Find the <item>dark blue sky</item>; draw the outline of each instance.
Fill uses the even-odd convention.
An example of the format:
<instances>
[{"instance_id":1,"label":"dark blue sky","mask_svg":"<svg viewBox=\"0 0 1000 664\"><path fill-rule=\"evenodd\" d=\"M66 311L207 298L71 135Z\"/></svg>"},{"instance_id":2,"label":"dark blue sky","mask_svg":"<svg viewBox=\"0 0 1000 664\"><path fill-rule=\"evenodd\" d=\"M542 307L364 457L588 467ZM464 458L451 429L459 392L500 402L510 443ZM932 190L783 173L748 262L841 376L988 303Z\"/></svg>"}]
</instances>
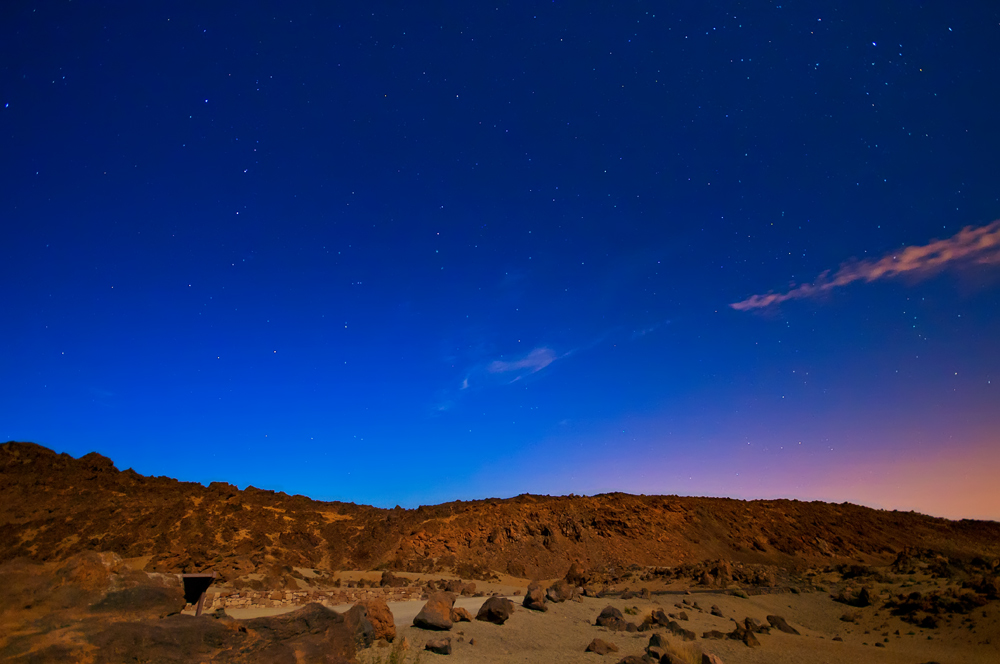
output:
<instances>
[{"instance_id":1,"label":"dark blue sky","mask_svg":"<svg viewBox=\"0 0 1000 664\"><path fill-rule=\"evenodd\" d=\"M957 7L909 2L653 3L296 3L296 7L231 3L9 2L0 12L0 439L30 440L76 455L95 450L141 472L391 506L521 493L637 492L829 499L949 515L1000 518L1000 492L988 470L1000 464L1000 232L1000 132L997 128L1000 10L986 2Z\"/></svg>"}]
</instances>

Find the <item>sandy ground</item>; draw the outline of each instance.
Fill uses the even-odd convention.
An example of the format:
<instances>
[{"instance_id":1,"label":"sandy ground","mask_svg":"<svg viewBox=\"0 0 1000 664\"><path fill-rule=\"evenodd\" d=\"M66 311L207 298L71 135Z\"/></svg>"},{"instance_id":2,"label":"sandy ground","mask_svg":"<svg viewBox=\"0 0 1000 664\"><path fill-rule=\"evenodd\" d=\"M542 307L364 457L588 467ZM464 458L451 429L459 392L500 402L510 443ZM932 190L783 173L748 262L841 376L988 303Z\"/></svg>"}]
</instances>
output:
<instances>
[{"instance_id":1,"label":"sandy ground","mask_svg":"<svg viewBox=\"0 0 1000 664\"><path fill-rule=\"evenodd\" d=\"M612 632L592 624L603 607L611 605L626 613L626 619L638 623L656 607L673 614L684 610L690 619L679 623L699 636L693 647L720 656L726 664L813 664L846 664L860 662L895 664L916 664L932 661L942 664L997 664L1000 660L1000 604L995 602L967 616L956 616L932 630L918 628L875 608L856 609L834 602L827 593L757 595L745 599L719 591L695 591L689 595L680 590L653 596L651 600L585 597L583 601L549 605L549 612L539 613L522 608L523 594L506 593L518 608L508 622L500 627L486 622L458 623L448 632L431 632L411 626L424 601L389 602L397 628L397 641L405 638L410 646L396 662L433 662L445 657L422 650L427 640L451 637L454 652L444 662L504 663L509 662L616 662L626 655L643 653L651 633ZM701 635L710 629L730 633L736 620L752 617L765 624L767 614L779 614L802 633L799 637L777 631L757 636L762 646L752 649L735 640L702 640ZM358 654L361 664L391 663L393 646L381 642ZM616 644L621 650L603 657L583 651L594 637ZM268 609L239 609L227 611L232 617L242 619L282 613L298 607ZM474 616L486 597L461 597L455 602ZM860 617L856 623L842 622L844 613L857 613ZM723 618L709 614L712 604L720 607ZM345 612L351 605L338 605L330 608ZM680 638L667 634L672 643L682 644ZM502 584L514 591L515 584Z\"/></svg>"},{"instance_id":2,"label":"sandy ground","mask_svg":"<svg viewBox=\"0 0 1000 664\"><path fill-rule=\"evenodd\" d=\"M508 622L501 626L478 621L456 624L449 633L430 632L412 627L412 621L423 602L401 602L392 607L399 638L406 638L411 645L404 661L432 662L443 656L421 650L427 640L451 636L454 652L441 662L583 662L616 661L629 654L642 654L651 634L614 632L592 625L600 610L608 605L636 610L636 615L625 616L637 622L658 606L673 614L681 611L674 605L685 599L700 604L703 612L684 606L690 620L681 624L699 635L696 645L704 651L719 655L725 663L790 664L794 663L839 664L866 662L893 664L917 664L923 662L990 664L1000 663L1000 633L996 606L987 607L987 619L978 614L976 633L960 625L923 631L886 614L876 615L873 608L859 626L839 621L846 608L820 593L796 595L788 594L753 596L749 600L714 592L657 596L650 601L584 598L583 603L571 602L550 605L548 613L525 610L515 596L518 609ZM752 649L734 640L703 640L700 635L707 630L732 631L734 621L750 616L765 623L767 614L781 615L802 633L798 637L773 630L770 635L758 635L762 646ZM392 647L377 645L359 654L362 664L388 662ZM583 650L594 637L615 643L621 650L602 657ZM475 613L484 598L464 598L457 603ZM725 617L710 616L709 606L717 604ZM682 643L678 637L669 636L671 642ZM840 642L832 640L835 635L844 639Z\"/></svg>"}]
</instances>

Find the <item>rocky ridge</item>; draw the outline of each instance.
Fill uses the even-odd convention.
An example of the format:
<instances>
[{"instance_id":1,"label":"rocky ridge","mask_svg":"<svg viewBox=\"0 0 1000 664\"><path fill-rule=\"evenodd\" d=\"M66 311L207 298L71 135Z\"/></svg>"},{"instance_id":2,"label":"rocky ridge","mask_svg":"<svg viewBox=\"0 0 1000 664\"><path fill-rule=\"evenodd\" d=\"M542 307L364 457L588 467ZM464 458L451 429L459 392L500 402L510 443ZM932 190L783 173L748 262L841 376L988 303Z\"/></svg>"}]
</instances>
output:
<instances>
[{"instance_id":1,"label":"rocky ridge","mask_svg":"<svg viewBox=\"0 0 1000 664\"><path fill-rule=\"evenodd\" d=\"M329 573L342 569L383 569L412 572L451 572L468 579L486 579L502 573L530 579L560 577L573 561L581 561L586 569L614 576L633 566L685 568L707 585L721 585L741 574L762 585L768 584L766 568L803 569L811 566L847 563L887 565L911 547L938 551L951 561L1000 556L1000 523L946 520L913 513L876 510L855 505L787 500L743 500L614 494L563 497L524 495L512 498L453 502L414 509L384 509L347 503L314 501L309 498L215 482L208 486L118 470L110 459L93 452L77 459L32 443L0 443L0 562L22 557L39 562L59 561L84 551L107 551L136 562L147 572L217 571L225 582L253 583L260 589L298 588L297 579L321 586ZM316 569L315 576L304 580L296 568Z\"/></svg>"}]
</instances>

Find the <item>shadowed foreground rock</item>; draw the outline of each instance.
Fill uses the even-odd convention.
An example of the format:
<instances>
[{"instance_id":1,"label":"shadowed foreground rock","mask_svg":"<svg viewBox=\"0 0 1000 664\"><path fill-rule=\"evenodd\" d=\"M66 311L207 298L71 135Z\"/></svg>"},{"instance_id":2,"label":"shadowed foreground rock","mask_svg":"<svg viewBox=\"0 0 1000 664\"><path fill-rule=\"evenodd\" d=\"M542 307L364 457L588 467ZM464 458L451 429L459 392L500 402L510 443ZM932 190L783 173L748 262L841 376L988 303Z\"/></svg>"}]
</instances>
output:
<instances>
[{"instance_id":1,"label":"shadowed foreground rock","mask_svg":"<svg viewBox=\"0 0 1000 664\"><path fill-rule=\"evenodd\" d=\"M297 664L334 664L353 662L358 647L370 644L375 635L365 607L359 605L344 615L314 603L287 614L250 620L232 620L222 610L198 617L178 613L184 608L183 590L177 576L149 575L129 569L113 554L83 553L60 563L32 564L21 560L0 565L0 602L5 609L0 613L0 661L25 664L91 662L98 664L133 662L182 663L207 661L236 664L266 662Z\"/></svg>"}]
</instances>

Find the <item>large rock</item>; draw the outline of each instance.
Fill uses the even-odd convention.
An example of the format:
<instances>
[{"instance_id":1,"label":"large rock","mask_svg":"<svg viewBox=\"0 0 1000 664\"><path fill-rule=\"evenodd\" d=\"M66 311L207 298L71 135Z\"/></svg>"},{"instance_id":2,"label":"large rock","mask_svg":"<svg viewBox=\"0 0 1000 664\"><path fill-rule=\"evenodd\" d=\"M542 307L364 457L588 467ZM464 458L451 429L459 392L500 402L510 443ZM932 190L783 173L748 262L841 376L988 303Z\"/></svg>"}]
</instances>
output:
<instances>
[{"instance_id":1,"label":"large rock","mask_svg":"<svg viewBox=\"0 0 1000 664\"><path fill-rule=\"evenodd\" d=\"M727 635L729 639L738 640L742 642L749 647L761 646L759 642L752 631L748 630L744 625L737 623L733 631Z\"/></svg>"},{"instance_id":2,"label":"large rock","mask_svg":"<svg viewBox=\"0 0 1000 664\"><path fill-rule=\"evenodd\" d=\"M446 639L428 640L425 645L425 650L444 655L450 655L452 651L451 640L450 638Z\"/></svg>"},{"instance_id":3,"label":"large rock","mask_svg":"<svg viewBox=\"0 0 1000 664\"><path fill-rule=\"evenodd\" d=\"M509 619L514 610L514 604L511 600L501 597L491 597L484 602L477 615L475 620L490 622L499 625L501 625Z\"/></svg>"},{"instance_id":4,"label":"large rock","mask_svg":"<svg viewBox=\"0 0 1000 664\"><path fill-rule=\"evenodd\" d=\"M646 648L647 654L659 661L669 652L670 648L669 642L665 636L661 634L652 634Z\"/></svg>"},{"instance_id":5,"label":"large rock","mask_svg":"<svg viewBox=\"0 0 1000 664\"><path fill-rule=\"evenodd\" d=\"M722 660L716 655L712 654L704 653L701 660L701 664L723 664Z\"/></svg>"},{"instance_id":6,"label":"large rock","mask_svg":"<svg viewBox=\"0 0 1000 664\"><path fill-rule=\"evenodd\" d=\"M451 612L455 598L451 593L443 592L438 592L431 595L421 610L414 619L413 624L419 628L433 630L448 630L452 628Z\"/></svg>"},{"instance_id":7,"label":"large rock","mask_svg":"<svg viewBox=\"0 0 1000 664\"><path fill-rule=\"evenodd\" d=\"M589 574L580 566L578 562L573 562L565 575L564 580L575 588L585 586L590 579Z\"/></svg>"},{"instance_id":8,"label":"large rock","mask_svg":"<svg viewBox=\"0 0 1000 664\"><path fill-rule=\"evenodd\" d=\"M604 655L610 652L618 652L619 648L614 643L608 642L595 638L586 648L585 652L593 652L599 655Z\"/></svg>"},{"instance_id":9,"label":"large rock","mask_svg":"<svg viewBox=\"0 0 1000 664\"><path fill-rule=\"evenodd\" d=\"M649 618L651 623L655 625L668 626L671 620L669 616L660 608L658 608L653 610Z\"/></svg>"},{"instance_id":10,"label":"large rock","mask_svg":"<svg viewBox=\"0 0 1000 664\"><path fill-rule=\"evenodd\" d=\"M145 584L110 592L89 608L96 613L112 613L125 614L134 619L149 618L161 618L180 613L185 607L185 598L181 588Z\"/></svg>"},{"instance_id":11,"label":"large rock","mask_svg":"<svg viewBox=\"0 0 1000 664\"><path fill-rule=\"evenodd\" d=\"M380 587L389 587L396 588L405 586L407 582L407 579L395 576L392 572L387 570L383 572L382 576L379 583Z\"/></svg>"},{"instance_id":12,"label":"large rock","mask_svg":"<svg viewBox=\"0 0 1000 664\"><path fill-rule=\"evenodd\" d=\"M368 619L373 626L375 639L384 639L391 642L395 639L396 633L393 614L383 599L372 599L362 602L368 613Z\"/></svg>"},{"instance_id":13,"label":"large rock","mask_svg":"<svg viewBox=\"0 0 1000 664\"><path fill-rule=\"evenodd\" d=\"M549 610L546 601L545 594L541 587L536 583L532 583L529 587L523 601L523 606L529 609L543 612Z\"/></svg>"},{"instance_id":14,"label":"large rock","mask_svg":"<svg viewBox=\"0 0 1000 664\"><path fill-rule=\"evenodd\" d=\"M624 631L627 624L621 611L610 605L601 611L595 622L596 626L601 626L618 631Z\"/></svg>"},{"instance_id":15,"label":"large rock","mask_svg":"<svg viewBox=\"0 0 1000 664\"><path fill-rule=\"evenodd\" d=\"M547 589L546 594L546 598L553 603L559 603L571 600L575 596L577 587L563 580L559 580Z\"/></svg>"},{"instance_id":16,"label":"large rock","mask_svg":"<svg viewBox=\"0 0 1000 664\"><path fill-rule=\"evenodd\" d=\"M349 630L354 636L357 647L361 649L371 646L375 639L375 631L371 622L368 617L368 610L363 604L356 604L349 609L344 615L345 623Z\"/></svg>"},{"instance_id":17,"label":"large rock","mask_svg":"<svg viewBox=\"0 0 1000 664\"><path fill-rule=\"evenodd\" d=\"M772 627L789 634L800 635L799 631L789 625L783 617L775 615L768 615L766 618Z\"/></svg>"},{"instance_id":18,"label":"large rock","mask_svg":"<svg viewBox=\"0 0 1000 664\"><path fill-rule=\"evenodd\" d=\"M679 636L686 641L694 641L697 637L695 632L686 629L681 626L675 621L670 621L666 626L668 630L677 636Z\"/></svg>"},{"instance_id":19,"label":"large rock","mask_svg":"<svg viewBox=\"0 0 1000 664\"><path fill-rule=\"evenodd\" d=\"M629 655L618 661L618 664L657 664L657 661L648 655Z\"/></svg>"}]
</instances>

